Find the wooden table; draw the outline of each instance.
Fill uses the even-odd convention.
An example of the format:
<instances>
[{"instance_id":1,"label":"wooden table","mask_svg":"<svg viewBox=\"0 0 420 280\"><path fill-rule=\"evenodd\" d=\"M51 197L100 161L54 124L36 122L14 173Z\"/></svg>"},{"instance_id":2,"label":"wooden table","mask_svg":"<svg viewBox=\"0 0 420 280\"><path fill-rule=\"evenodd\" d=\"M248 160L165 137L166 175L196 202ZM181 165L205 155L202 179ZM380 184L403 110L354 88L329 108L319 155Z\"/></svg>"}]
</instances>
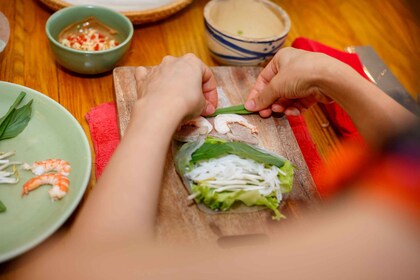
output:
<instances>
[{"instance_id":1,"label":"wooden table","mask_svg":"<svg viewBox=\"0 0 420 280\"><path fill-rule=\"evenodd\" d=\"M288 47L296 37L303 36L319 41L341 50L350 45L371 45L415 99L420 91L420 28L420 15L419 4L414 0L377 0L365 1L319 0L315 1L297 0L293 1L276 0L289 14L293 25L285 44ZM45 24L52 11L36 0L1 0L0 11L9 18L11 29L11 36L8 46L0 56L0 80L19 84L32 88L49 96L59 102L71 112L81 124L90 140L90 133L84 116L91 108L103 103L115 100L112 72L96 76L82 76L67 71L56 63L49 48L45 30ZM195 0L192 5L173 16L161 22L136 26L131 49L119 65L124 66L135 66L140 65L149 66L159 64L165 55L179 56L191 52L195 54L210 66L217 66L216 62L212 60L206 47L202 11L207 0ZM315 106L304 115L314 141L322 157L326 157L328 153L339 151L340 142L332 127L324 127L326 119L319 107ZM92 175L88 190L95 186L95 174Z\"/></svg>"}]
</instances>

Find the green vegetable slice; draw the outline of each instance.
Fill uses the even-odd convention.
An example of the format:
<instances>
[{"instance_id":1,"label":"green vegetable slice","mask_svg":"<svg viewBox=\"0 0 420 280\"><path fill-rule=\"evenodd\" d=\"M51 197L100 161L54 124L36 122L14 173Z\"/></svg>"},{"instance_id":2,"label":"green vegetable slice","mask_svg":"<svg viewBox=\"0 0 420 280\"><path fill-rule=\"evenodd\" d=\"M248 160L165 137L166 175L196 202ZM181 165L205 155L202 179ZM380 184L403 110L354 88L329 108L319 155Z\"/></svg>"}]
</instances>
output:
<instances>
[{"instance_id":1,"label":"green vegetable slice","mask_svg":"<svg viewBox=\"0 0 420 280\"><path fill-rule=\"evenodd\" d=\"M217 109L214 113L206 117L214 117L221 114L237 114L241 115L252 114L256 112L253 112L249 111L243 106L245 105L242 104L238 105L222 108Z\"/></svg>"}]
</instances>

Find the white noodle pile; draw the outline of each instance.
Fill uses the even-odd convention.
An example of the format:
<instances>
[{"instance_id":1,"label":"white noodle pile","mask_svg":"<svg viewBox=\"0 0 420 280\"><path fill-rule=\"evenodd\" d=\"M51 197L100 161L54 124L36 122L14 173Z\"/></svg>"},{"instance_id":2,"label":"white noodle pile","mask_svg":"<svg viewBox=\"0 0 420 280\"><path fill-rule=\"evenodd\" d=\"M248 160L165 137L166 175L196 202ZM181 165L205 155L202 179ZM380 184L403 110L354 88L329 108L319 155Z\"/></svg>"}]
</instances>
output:
<instances>
[{"instance_id":1,"label":"white noodle pile","mask_svg":"<svg viewBox=\"0 0 420 280\"><path fill-rule=\"evenodd\" d=\"M258 190L262 195L267 196L274 192L279 202L281 201L282 197L280 186L281 183L278 176L279 173L284 174L278 167L274 166L267 168L262 164L255 162L254 160L241 158L235 155L228 155L223 157L197 163L193 170L185 175L185 176L197 184L215 188L217 192L228 190L232 191L241 190Z\"/></svg>"}]
</instances>

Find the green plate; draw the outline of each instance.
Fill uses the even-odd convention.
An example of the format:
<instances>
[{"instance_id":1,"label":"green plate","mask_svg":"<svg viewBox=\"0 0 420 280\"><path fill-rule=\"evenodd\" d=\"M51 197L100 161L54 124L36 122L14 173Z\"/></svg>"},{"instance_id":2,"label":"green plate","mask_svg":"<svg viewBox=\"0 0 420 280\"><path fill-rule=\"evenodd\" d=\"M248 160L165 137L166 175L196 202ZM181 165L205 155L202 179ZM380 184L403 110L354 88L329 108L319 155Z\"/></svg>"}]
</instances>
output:
<instances>
[{"instance_id":1,"label":"green plate","mask_svg":"<svg viewBox=\"0 0 420 280\"><path fill-rule=\"evenodd\" d=\"M77 120L61 105L47 96L29 88L6 82L0 82L0 116L3 116L21 91L28 93L20 106L27 103L29 99L33 99L32 111L32 117L26 129L15 138L0 141L0 152L16 151L15 155L8 159L30 163L36 161L54 158L63 159L71 163L72 170L69 176L70 182L69 191L63 199L58 201L52 201L47 193L51 186L43 186L23 197L21 196L22 186L26 181L35 175L18 167L20 180L17 184L0 184L0 199L7 207L6 212L0 213L0 263L25 252L42 242L57 230L73 212L83 196L90 177L91 167L91 151L86 135Z\"/></svg>"}]
</instances>

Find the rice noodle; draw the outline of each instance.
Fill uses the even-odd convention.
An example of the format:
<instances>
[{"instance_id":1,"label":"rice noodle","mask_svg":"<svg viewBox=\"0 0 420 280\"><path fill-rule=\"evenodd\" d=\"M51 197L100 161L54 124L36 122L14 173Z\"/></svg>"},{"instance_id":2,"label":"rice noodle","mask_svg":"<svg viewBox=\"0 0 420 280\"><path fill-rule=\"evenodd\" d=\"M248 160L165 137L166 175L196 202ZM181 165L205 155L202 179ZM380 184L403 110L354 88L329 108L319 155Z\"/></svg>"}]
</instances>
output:
<instances>
[{"instance_id":1,"label":"rice noodle","mask_svg":"<svg viewBox=\"0 0 420 280\"><path fill-rule=\"evenodd\" d=\"M222 157L208 160L197 163L191 171L185 174L186 178L192 181L196 184L210 187L215 189L216 192L226 191L247 190L245 191L258 190L262 195L267 196L274 192L279 202L282 198L280 187L281 183L279 177L279 173L284 174L278 167L274 166L267 167L262 164L250 159L245 159L235 155L228 155Z\"/></svg>"}]
</instances>

